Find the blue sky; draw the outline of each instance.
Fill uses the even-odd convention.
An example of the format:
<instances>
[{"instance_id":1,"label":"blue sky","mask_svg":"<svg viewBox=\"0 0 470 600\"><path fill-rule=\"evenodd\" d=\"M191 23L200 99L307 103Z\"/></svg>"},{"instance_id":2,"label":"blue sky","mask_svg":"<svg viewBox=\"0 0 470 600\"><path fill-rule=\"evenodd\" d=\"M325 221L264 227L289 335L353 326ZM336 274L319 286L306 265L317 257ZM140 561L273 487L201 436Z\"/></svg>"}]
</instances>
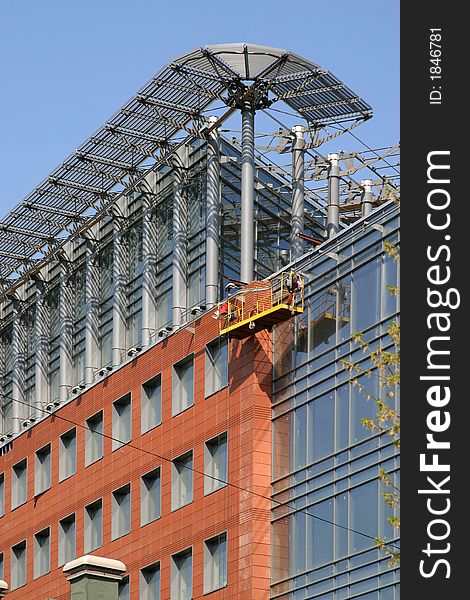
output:
<instances>
[{"instance_id":1,"label":"blue sky","mask_svg":"<svg viewBox=\"0 0 470 600\"><path fill-rule=\"evenodd\" d=\"M374 107L374 118L354 132L370 145L376 147L399 142L399 0L363 0L355 3L345 0L330 2L311 0L282 1L244 0L225 2L210 0L131 0L0 0L0 182L0 219L78 146L99 127L153 75L174 58L194 48L205 44L231 42L250 42L285 48L317 63L333 72Z\"/></svg>"}]
</instances>

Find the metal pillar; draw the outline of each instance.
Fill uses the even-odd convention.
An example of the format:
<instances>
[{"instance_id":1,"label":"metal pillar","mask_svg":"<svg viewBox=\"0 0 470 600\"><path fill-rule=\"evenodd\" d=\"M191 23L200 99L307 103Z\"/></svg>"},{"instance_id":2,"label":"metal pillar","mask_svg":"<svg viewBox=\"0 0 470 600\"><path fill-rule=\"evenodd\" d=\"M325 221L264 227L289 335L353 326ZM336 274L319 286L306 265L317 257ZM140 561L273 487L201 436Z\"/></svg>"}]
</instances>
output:
<instances>
[{"instance_id":1,"label":"metal pillar","mask_svg":"<svg viewBox=\"0 0 470 600\"><path fill-rule=\"evenodd\" d=\"M144 194L144 200L143 225L142 232L143 238L142 242L143 260L142 283L142 347L145 348L149 346L151 342L152 336L156 328L156 315L157 281L156 272L157 256L156 251L157 229L156 218L150 196Z\"/></svg>"},{"instance_id":2,"label":"metal pillar","mask_svg":"<svg viewBox=\"0 0 470 600\"><path fill-rule=\"evenodd\" d=\"M207 159L206 230L206 304L207 308L211 308L217 304L219 297L218 287L219 283L220 239L220 206L221 194L220 171L220 153L219 136L216 128L208 135L207 148ZM217 121L217 117L213 116L209 118L210 126Z\"/></svg>"},{"instance_id":3,"label":"metal pillar","mask_svg":"<svg viewBox=\"0 0 470 600\"><path fill-rule=\"evenodd\" d=\"M39 417L42 413L42 409L49 399L48 363L49 337L48 333L49 327L49 314L45 292L45 285L43 281L37 280L37 291L35 309L35 321L34 325L35 339L35 399L36 413Z\"/></svg>"},{"instance_id":4,"label":"metal pillar","mask_svg":"<svg viewBox=\"0 0 470 600\"><path fill-rule=\"evenodd\" d=\"M330 238L337 234L339 230L339 185L340 179L339 158L338 154L334 153L327 156L330 163L328 175L329 189L327 219L327 236Z\"/></svg>"},{"instance_id":5,"label":"metal pillar","mask_svg":"<svg viewBox=\"0 0 470 600\"><path fill-rule=\"evenodd\" d=\"M21 315L20 300L13 298L13 321L12 342L13 362L12 385L12 425L13 433L19 433L21 424L23 416L26 412L25 407L24 387L25 381L25 333Z\"/></svg>"},{"instance_id":6,"label":"metal pillar","mask_svg":"<svg viewBox=\"0 0 470 600\"><path fill-rule=\"evenodd\" d=\"M94 244L91 240L87 240L86 259L86 281L85 285L86 299L85 334L85 385L93 384L95 372L99 363L99 349L98 338L99 316L99 275L95 252Z\"/></svg>"},{"instance_id":7,"label":"metal pillar","mask_svg":"<svg viewBox=\"0 0 470 600\"><path fill-rule=\"evenodd\" d=\"M255 112L252 102L246 101L241 112L242 118L242 158L241 181L241 280L245 282L251 282L254 278L254 228L255 224L254 219L254 118Z\"/></svg>"},{"instance_id":8,"label":"metal pillar","mask_svg":"<svg viewBox=\"0 0 470 600\"><path fill-rule=\"evenodd\" d=\"M173 326L180 326L183 322L183 316L186 312L187 304L187 239L188 214L187 199L184 189L184 171L187 164L187 148L183 147L175 153L173 163L173 175L174 179L173 188L174 195L173 214L173 261L172 265L173 287L173 295L172 316Z\"/></svg>"},{"instance_id":9,"label":"metal pillar","mask_svg":"<svg viewBox=\"0 0 470 600\"><path fill-rule=\"evenodd\" d=\"M115 367L121 364L124 351L126 347L126 312L127 308L126 287L126 274L127 270L126 251L126 246L121 225L118 218L114 220L113 245L113 293L112 316L113 327L112 334L112 365ZM101 360L99 366L102 367Z\"/></svg>"},{"instance_id":10,"label":"metal pillar","mask_svg":"<svg viewBox=\"0 0 470 600\"><path fill-rule=\"evenodd\" d=\"M295 260L304 254L304 243L298 234L302 234L304 230L304 194L305 190L304 181L304 149L305 143L303 129L302 125L297 125L292 128L295 137L292 148L292 193L291 226L290 240L291 248L291 260Z\"/></svg>"},{"instance_id":11,"label":"metal pillar","mask_svg":"<svg viewBox=\"0 0 470 600\"><path fill-rule=\"evenodd\" d=\"M72 352L73 334L73 301L74 291L69 282L69 277L66 265L62 263L60 278L59 305L60 330L59 347L59 398L61 403L67 400L69 390L72 384L73 374Z\"/></svg>"},{"instance_id":12,"label":"metal pillar","mask_svg":"<svg viewBox=\"0 0 470 600\"><path fill-rule=\"evenodd\" d=\"M364 189L362 200L362 216L368 216L372 211L373 203L372 180L368 179L361 181L361 185Z\"/></svg>"}]
</instances>

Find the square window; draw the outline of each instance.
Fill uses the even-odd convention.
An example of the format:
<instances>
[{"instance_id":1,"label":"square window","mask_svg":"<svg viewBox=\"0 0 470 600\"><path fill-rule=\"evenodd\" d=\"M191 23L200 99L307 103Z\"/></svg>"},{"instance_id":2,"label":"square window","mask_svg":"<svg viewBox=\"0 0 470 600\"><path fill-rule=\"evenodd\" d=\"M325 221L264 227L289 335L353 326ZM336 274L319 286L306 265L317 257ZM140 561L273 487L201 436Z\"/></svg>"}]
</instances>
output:
<instances>
[{"instance_id":1,"label":"square window","mask_svg":"<svg viewBox=\"0 0 470 600\"><path fill-rule=\"evenodd\" d=\"M141 477L141 527L159 518L160 517L161 495L160 467Z\"/></svg>"},{"instance_id":2,"label":"square window","mask_svg":"<svg viewBox=\"0 0 470 600\"><path fill-rule=\"evenodd\" d=\"M156 563L142 569L140 573L140 600L160 600L160 563Z\"/></svg>"},{"instance_id":3,"label":"square window","mask_svg":"<svg viewBox=\"0 0 470 600\"><path fill-rule=\"evenodd\" d=\"M209 494L227 485L228 467L228 455L227 432L225 432L212 439L207 441L204 448L204 491L205 495Z\"/></svg>"},{"instance_id":4,"label":"square window","mask_svg":"<svg viewBox=\"0 0 470 600\"><path fill-rule=\"evenodd\" d=\"M10 579L11 591L16 589L26 584L26 541L22 541L11 548L11 572Z\"/></svg>"},{"instance_id":5,"label":"square window","mask_svg":"<svg viewBox=\"0 0 470 600\"><path fill-rule=\"evenodd\" d=\"M141 432L144 433L161 424L161 375L159 375L142 385L141 402Z\"/></svg>"},{"instance_id":6,"label":"square window","mask_svg":"<svg viewBox=\"0 0 470 600\"><path fill-rule=\"evenodd\" d=\"M27 499L27 459L24 459L12 467L12 510L25 503Z\"/></svg>"},{"instance_id":7,"label":"square window","mask_svg":"<svg viewBox=\"0 0 470 600\"><path fill-rule=\"evenodd\" d=\"M171 557L171 600L191 600L192 596L192 548L188 549L176 554Z\"/></svg>"},{"instance_id":8,"label":"square window","mask_svg":"<svg viewBox=\"0 0 470 600\"><path fill-rule=\"evenodd\" d=\"M85 466L88 466L99 460L103 455L103 412L101 411L86 420L85 437Z\"/></svg>"},{"instance_id":9,"label":"square window","mask_svg":"<svg viewBox=\"0 0 470 600\"><path fill-rule=\"evenodd\" d=\"M36 452L35 457L35 470L34 493L36 496L51 487L51 445L49 444Z\"/></svg>"},{"instance_id":10,"label":"square window","mask_svg":"<svg viewBox=\"0 0 470 600\"><path fill-rule=\"evenodd\" d=\"M130 532L131 497L130 492L130 484L128 484L112 493L112 538L113 540L123 536Z\"/></svg>"},{"instance_id":11,"label":"square window","mask_svg":"<svg viewBox=\"0 0 470 600\"><path fill-rule=\"evenodd\" d=\"M130 598L130 582L128 574L127 576L123 577L121 581L119 581L118 588L118 600L129 600Z\"/></svg>"},{"instance_id":12,"label":"square window","mask_svg":"<svg viewBox=\"0 0 470 600\"><path fill-rule=\"evenodd\" d=\"M205 398L211 395L228 385L228 343L227 339L218 338L206 346L205 357Z\"/></svg>"},{"instance_id":13,"label":"square window","mask_svg":"<svg viewBox=\"0 0 470 600\"><path fill-rule=\"evenodd\" d=\"M112 438L113 436L112 447L113 451L121 447L131 440L131 394L129 393L122 398L113 403L112 416Z\"/></svg>"},{"instance_id":14,"label":"square window","mask_svg":"<svg viewBox=\"0 0 470 600\"><path fill-rule=\"evenodd\" d=\"M74 428L60 436L59 441L59 481L62 481L75 474L76 470L76 430Z\"/></svg>"},{"instance_id":15,"label":"square window","mask_svg":"<svg viewBox=\"0 0 470 600\"><path fill-rule=\"evenodd\" d=\"M172 411L173 417L190 407L194 404L194 365L193 356L191 355L173 366L173 388Z\"/></svg>"},{"instance_id":16,"label":"square window","mask_svg":"<svg viewBox=\"0 0 470 600\"><path fill-rule=\"evenodd\" d=\"M84 550L85 554L89 553L102 545L102 500L100 499L85 507L84 524Z\"/></svg>"},{"instance_id":17,"label":"square window","mask_svg":"<svg viewBox=\"0 0 470 600\"><path fill-rule=\"evenodd\" d=\"M58 528L58 566L61 566L75 559L76 555L76 537L75 518L75 514L72 514L59 521Z\"/></svg>"},{"instance_id":18,"label":"square window","mask_svg":"<svg viewBox=\"0 0 470 600\"><path fill-rule=\"evenodd\" d=\"M172 481L171 504L172 510L175 510L192 502L193 500L193 452L191 451L171 461L172 463Z\"/></svg>"},{"instance_id":19,"label":"square window","mask_svg":"<svg viewBox=\"0 0 470 600\"><path fill-rule=\"evenodd\" d=\"M204 542L204 593L210 593L227 585L227 533L222 533Z\"/></svg>"},{"instance_id":20,"label":"square window","mask_svg":"<svg viewBox=\"0 0 470 600\"><path fill-rule=\"evenodd\" d=\"M49 527L34 535L34 579L46 574L50 571L50 532Z\"/></svg>"}]
</instances>

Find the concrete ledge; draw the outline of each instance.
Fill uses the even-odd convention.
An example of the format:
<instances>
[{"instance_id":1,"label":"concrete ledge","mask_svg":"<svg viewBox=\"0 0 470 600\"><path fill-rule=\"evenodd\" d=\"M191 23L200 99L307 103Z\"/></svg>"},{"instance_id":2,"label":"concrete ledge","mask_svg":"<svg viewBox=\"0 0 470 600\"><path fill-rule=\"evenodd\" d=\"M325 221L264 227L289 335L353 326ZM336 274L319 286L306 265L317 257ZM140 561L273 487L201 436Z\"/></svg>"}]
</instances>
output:
<instances>
[{"instance_id":1,"label":"concrete ledge","mask_svg":"<svg viewBox=\"0 0 470 600\"><path fill-rule=\"evenodd\" d=\"M120 580L126 570L126 566L121 561L92 555L85 555L81 557L69 562L63 567L63 571L67 576L67 580L71 580L86 575L90 575L99 578Z\"/></svg>"}]
</instances>

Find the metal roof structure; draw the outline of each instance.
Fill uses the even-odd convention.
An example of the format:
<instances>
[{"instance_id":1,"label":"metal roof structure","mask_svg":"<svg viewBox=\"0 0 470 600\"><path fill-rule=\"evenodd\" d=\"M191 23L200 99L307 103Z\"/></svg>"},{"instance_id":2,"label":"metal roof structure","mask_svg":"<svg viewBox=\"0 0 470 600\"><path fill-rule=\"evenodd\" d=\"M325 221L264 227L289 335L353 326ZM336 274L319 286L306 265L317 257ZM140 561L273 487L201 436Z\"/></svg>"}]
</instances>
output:
<instances>
[{"instance_id":1,"label":"metal roof structure","mask_svg":"<svg viewBox=\"0 0 470 600\"><path fill-rule=\"evenodd\" d=\"M112 205L123 191L139 182L148 170L164 163L179 145L200 137L208 123L207 110L210 105L220 101L233 111L247 97L255 98L257 107L267 107L282 100L312 127L320 129L330 124L360 122L372 117L372 108L331 73L317 65L286 50L257 45L238 43L206 46L180 56L161 70L103 126L98 130L44 180L0 222L0 289L6 289L39 265L68 239L97 218Z\"/></svg>"}]
</instances>

